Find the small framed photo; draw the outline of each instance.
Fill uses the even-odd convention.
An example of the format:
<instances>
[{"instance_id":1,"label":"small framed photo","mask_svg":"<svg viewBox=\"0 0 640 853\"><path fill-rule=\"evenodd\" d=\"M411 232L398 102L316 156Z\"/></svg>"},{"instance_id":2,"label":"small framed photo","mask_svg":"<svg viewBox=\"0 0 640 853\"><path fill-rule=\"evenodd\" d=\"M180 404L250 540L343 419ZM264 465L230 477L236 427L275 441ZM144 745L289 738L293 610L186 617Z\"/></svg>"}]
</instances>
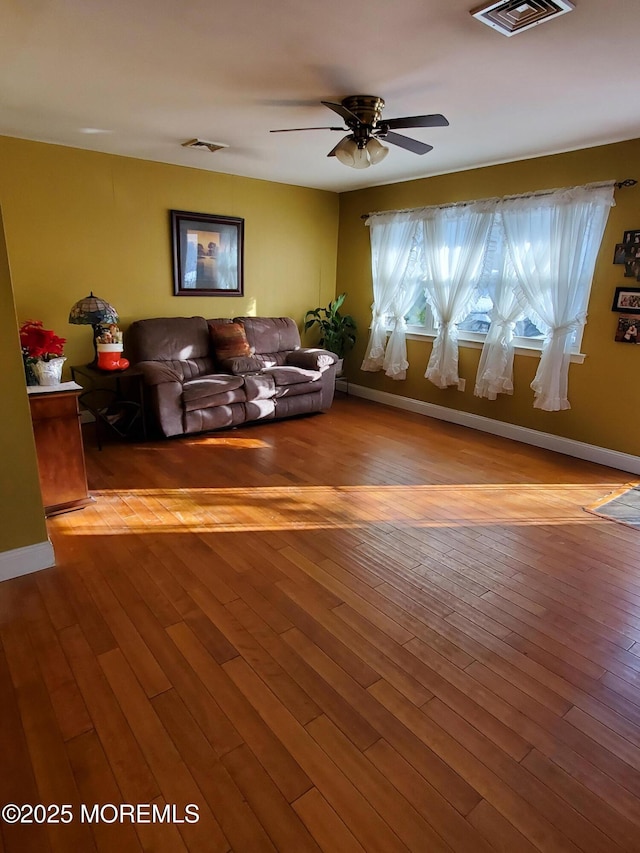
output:
<instances>
[{"instance_id":1,"label":"small framed photo","mask_svg":"<svg viewBox=\"0 0 640 853\"><path fill-rule=\"evenodd\" d=\"M612 311L623 312L627 314L640 315L640 288L634 288L621 286L616 289L612 307Z\"/></svg>"},{"instance_id":2,"label":"small framed photo","mask_svg":"<svg viewBox=\"0 0 640 853\"><path fill-rule=\"evenodd\" d=\"M243 264L244 220L240 218L170 210L173 256L174 296L243 296Z\"/></svg>"},{"instance_id":3,"label":"small framed photo","mask_svg":"<svg viewBox=\"0 0 640 853\"><path fill-rule=\"evenodd\" d=\"M636 244L629 242L627 243L623 242L615 245L613 264L623 264L636 257L636 253L640 248L640 243Z\"/></svg>"},{"instance_id":4,"label":"small framed photo","mask_svg":"<svg viewBox=\"0 0 640 853\"><path fill-rule=\"evenodd\" d=\"M629 278L634 278L640 282L640 260L635 258L630 260L625 261L625 268L624 277Z\"/></svg>"},{"instance_id":5,"label":"small framed photo","mask_svg":"<svg viewBox=\"0 0 640 853\"><path fill-rule=\"evenodd\" d=\"M623 243L640 244L640 230L629 230L624 232L623 237Z\"/></svg>"},{"instance_id":6,"label":"small framed photo","mask_svg":"<svg viewBox=\"0 0 640 853\"><path fill-rule=\"evenodd\" d=\"M620 315L618 322L615 338L616 342L636 344L640 343L640 324L636 317L627 315Z\"/></svg>"}]
</instances>

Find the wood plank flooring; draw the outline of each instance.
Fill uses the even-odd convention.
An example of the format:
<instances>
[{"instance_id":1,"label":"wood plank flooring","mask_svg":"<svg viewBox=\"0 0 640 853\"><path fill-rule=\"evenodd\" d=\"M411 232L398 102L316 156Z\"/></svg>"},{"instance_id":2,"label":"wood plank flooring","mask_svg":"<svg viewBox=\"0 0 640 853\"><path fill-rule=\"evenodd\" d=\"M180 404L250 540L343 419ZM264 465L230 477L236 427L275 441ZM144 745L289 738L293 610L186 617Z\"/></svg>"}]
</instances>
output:
<instances>
[{"instance_id":1,"label":"wood plank flooring","mask_svg":"<svg viewBox=\"0 0 640 853\"><path fill-rule=\"evenodd\" d=\"M85 437L89 482L96 504L47 522L58 560L57 568L0 584L0 701L2 709L0 803L70 804L75 819L69 824L0 825L0 853L88 851L219 851L487 853L640 851L640 532L588 514L581 508L633 479L631 475L341 395L328 414L171 441L107 445L98 453L91 431ZM144 804L141 821L108 822L121 804ZM99 824L81 821L81 804L114 805ZM189 803L198 807L198 823L180 822ZM177 821L152 821L152 807Z\"/></svg>"}]
</instances>

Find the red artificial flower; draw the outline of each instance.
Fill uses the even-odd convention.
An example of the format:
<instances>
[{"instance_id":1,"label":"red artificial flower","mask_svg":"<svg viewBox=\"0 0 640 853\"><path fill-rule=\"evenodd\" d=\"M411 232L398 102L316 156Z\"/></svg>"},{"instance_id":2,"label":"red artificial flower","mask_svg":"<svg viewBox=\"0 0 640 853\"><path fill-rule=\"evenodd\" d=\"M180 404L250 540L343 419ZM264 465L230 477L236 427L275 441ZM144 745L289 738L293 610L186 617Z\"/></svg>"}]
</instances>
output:
<instances>
[{"instance_id":1,"label":"red artificial flower","mask_svg":"<svg viewBox=\"0 0 640 853\"><path fill-rule=\"evenodd\" d=\"M22 351L26 357L47 360L63 355L63 349L66 339L59 337L51 330L44 330L42 321L26 321L20 328L20 339Z\"/></svg>"}]
</instances>

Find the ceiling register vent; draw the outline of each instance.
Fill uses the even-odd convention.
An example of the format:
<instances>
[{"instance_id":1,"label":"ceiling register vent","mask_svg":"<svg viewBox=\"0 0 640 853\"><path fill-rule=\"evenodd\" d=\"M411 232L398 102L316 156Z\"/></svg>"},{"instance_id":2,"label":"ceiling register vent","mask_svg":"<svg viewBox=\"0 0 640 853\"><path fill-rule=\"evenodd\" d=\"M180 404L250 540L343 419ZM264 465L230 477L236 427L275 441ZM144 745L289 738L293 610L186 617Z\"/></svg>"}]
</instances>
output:
<instances>
[{"instance_id":1,"label":"ceiling register vent","mask_svg":"<svg viewBox=\"0 0 640 853\"><path fill-rule=\"evenodd\" d=\"M182 143L183 147L207 150L213 153L219 150L230 147L229 145L224 143L202 140L197 138Z\"/></svg>"},{"instance_id":2,"label":"ceiling register vent","mask_svg":"<svg viewBox=\"0 0 640 853\"><path fill-rule=\"evenodd\" d=\"M512 36L546 21L563 15L575 8L574 4L568 0L513 0L503 1L488 4L471 11L472 15L483 23L508 37Z\"/></svg>"}]
</instances>

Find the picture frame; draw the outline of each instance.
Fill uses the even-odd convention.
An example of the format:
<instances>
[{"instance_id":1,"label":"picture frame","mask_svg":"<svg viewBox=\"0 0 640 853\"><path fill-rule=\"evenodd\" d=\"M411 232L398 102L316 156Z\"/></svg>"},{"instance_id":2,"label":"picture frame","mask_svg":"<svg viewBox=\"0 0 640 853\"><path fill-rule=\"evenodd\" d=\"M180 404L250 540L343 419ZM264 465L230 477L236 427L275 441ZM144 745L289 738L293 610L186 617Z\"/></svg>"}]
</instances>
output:
<instances>
[{"instance_id":1,"label":"picture frame","mask_svg":"<svg viewBox=\"0 0 640 853\"><path fill-rule=\"evenodd\" d=\"M615 244L613 264L625 264L636 258L637 251L640 250L640 244L634 244L629 242Z\"/></svg>"},{"instance_id":2,"label":"picture frame","mask_svg":"<svg viewBox=\"0 0 640 853\"><path fill-rule=\"evenodd\" d=\"M615 337L616 342L635 344L640 343L640 323L635 316L625 314L619 316Z\"/></svg>"},{"instance_id":3,"label":"picture frame","mask_svg":"<svg viewBox=\"0 0 640 853\"><path fill-rule=\"evenodd\" d=\"M628 230L623 233L623 243L640 244L640 229L636 229L632 230Z\"/></svg>"},{"instance_id":4,"label":"picture frame","mask_svg":"<svg viewBox=\"0 0 640 853\"><path fill-rule=\"evenodd\" d=\"M174 296L244 296L243 264L244 244L244 222L243 218L174 210L170 210L170 218L173 261L173 276Z\"/></svg>"},{"instance_id":5,"label":"picture frame","mask_svg":"<svg viewBox=\"0 0 640 853\"><path fill-rule=\"evenodd\" d=\"M640 282L640 260L634 258L630 260L625 261L624 266L625 269L624 274L624 278L634 278Z\"/></svg>"},{"instance_id":6,"label":"picture frame","mask_svg":"<svg viewBox=\"0 0 640 853\"><path fill-rule=\"evenodd\" d=\"M640 315L640 288L628 287L622 286L616 288L612 307L612 311L615 311L631 315Z\"/></svg>"}]
</instances>

